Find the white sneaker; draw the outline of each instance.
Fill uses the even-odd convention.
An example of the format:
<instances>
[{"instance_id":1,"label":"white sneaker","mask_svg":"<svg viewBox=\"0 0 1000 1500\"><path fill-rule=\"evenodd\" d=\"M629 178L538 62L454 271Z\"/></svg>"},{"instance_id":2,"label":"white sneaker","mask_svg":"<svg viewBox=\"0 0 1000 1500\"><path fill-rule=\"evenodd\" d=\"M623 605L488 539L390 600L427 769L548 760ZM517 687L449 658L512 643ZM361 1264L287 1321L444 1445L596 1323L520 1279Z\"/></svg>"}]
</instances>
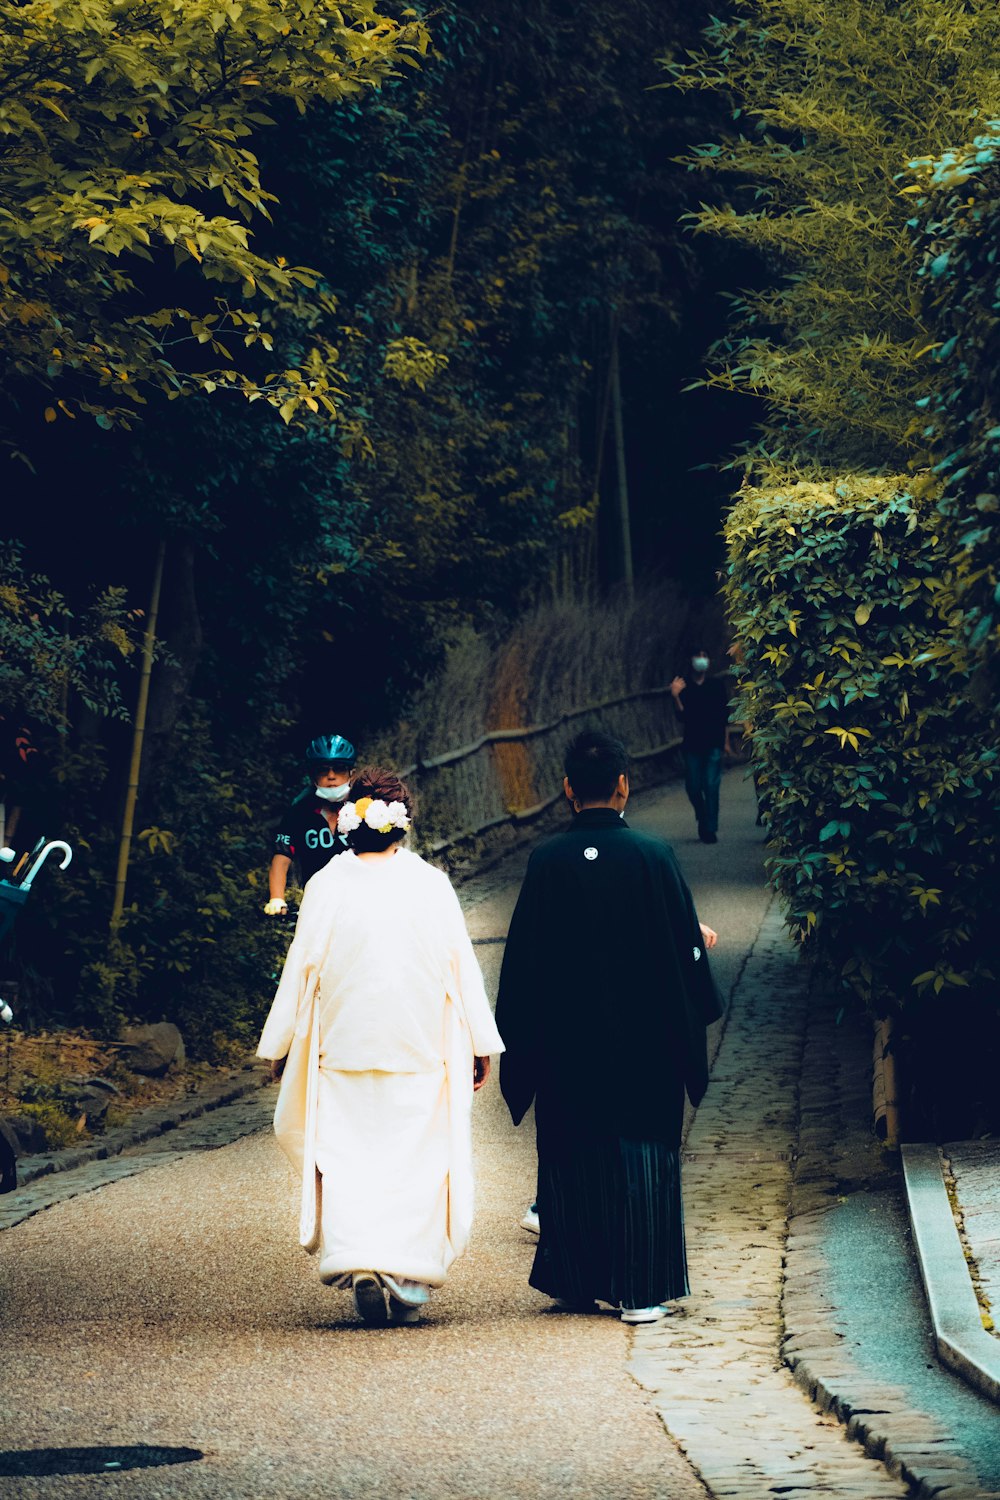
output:
<instances>
[{"instance_id":1,"label":"white sneaker","mask_svg":"<svg viewBox=\"0 0 1000 1500\"><path fill-rule=\"evenodd\" d=\"M520 1227L531 1233L540 1234L540 1224L539 1215L536 1207L533 1203L526 1211L520 1222Z\"/></svg>"},{"instance_id":2,"label":"white sneaker","mask_svg":"<svg viewBox=\"0 0 1000 1500\"><path fill-rule=\"evenodd\" d=\"M630 1308L622 1307L621 1312L621 1322L628 1324L644 1324L658 1321L667 1315L667 1311L661 1304L649 1307L639 1308Z\"/></svg>"},{"instance_id":3,"label":"white sneaker","mask_svg":"<svg viewBox=\"0 0 1000 1500\"><path fill-rule=\"evenodd\" d=\"M385 1295L382 1283L378 1275L370 1271L352 1273L352 1287L355 1307L358 1314L365 1323L371 1326L385 1326L387 1322L387 1312Z\"/></svg>"},{"instance_id":4,"label":"white sneaker","mask_svg":"<svg viewBox=\"0 0 1000 1500\"><path fill-rule=\"evenodd\" d=\"M427 1303L430 1295L430 1290L427 1284L407 1278L397 1277L385 1272L380 1273L381 1280L391 1296L403 1305L419 1307Z\"/></svg>"},{"instance_id":5,"label":"white sneaker","mask_svg":"<svg viewBox=\"0 0 1000 1500\"><path fill-rule=\"evenodd\" d=\"M409 1305L397 1299L390 1293L388 1301L388 1310L389 1322L394 1325L413 1325L419 1323L421 1316L421 1307L413 1305Z\"/></svg>"}]
</instances>

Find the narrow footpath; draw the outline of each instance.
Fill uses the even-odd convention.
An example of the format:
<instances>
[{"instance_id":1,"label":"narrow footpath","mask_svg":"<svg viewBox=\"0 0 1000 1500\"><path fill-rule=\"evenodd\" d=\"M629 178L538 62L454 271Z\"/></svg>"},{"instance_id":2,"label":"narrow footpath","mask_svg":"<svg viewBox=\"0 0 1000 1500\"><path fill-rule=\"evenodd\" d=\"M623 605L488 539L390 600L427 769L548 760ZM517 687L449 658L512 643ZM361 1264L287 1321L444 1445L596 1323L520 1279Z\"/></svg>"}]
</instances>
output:
<instances>
[{"instance_id":1,"label":"narrow footpath","mask_svg":"<svg viewBox=\"0 0 1000 1500\"><path fill-rule=\"evenodd\" d=\"M681 1316L632 1333L613 1314L562 1315L526 1284L534 1243L517 1222L535 1192L531 1122L514 1132L493 1079L476 1103L478 1210L472 1246L418 1327L372 1330L358 1324L348 1295L323 1288L296 1242L296 1186L269 1133L274 1091L265 1088L112 1160L39 1179L0 1205L0 1329L3 1335L1 1496L34 1497L313 1497L318 1500L699 1500L824 1494L866 1500L936 1493L962 1500L989 1493L984 1466L958 1451L971 1427L919 1433L893 1475L830 1415L818 1412L823 1358L854 1338L808 1268L823 1269L822 1212L837 1189L828 1132L842 1123L838 1094L813 1117L799 1087L813 1060L813 1100L824 1096L803 974L767 897L750 785L733 772L725 780L720 844L698 844L682 789L673 785L634 799L629 821L671 839L695 893L700 916L721 933L714 968L733 1007L716 1029L713 1082L686 1138L684 1186L693 1294ZM460 893L489 985L494 988L525 854L466 884ZM796 1364L782 1287L802 1328L816 1328ZM928 1422L899 1384L894 1411L896 1422ZM930 1443L938 1483L924 1487L918 1462ZM814 1171L800 1151L800 1115L818 1163ZM783 1274L790 1211L796 1250Z\"/></svg>"}]
</instances>

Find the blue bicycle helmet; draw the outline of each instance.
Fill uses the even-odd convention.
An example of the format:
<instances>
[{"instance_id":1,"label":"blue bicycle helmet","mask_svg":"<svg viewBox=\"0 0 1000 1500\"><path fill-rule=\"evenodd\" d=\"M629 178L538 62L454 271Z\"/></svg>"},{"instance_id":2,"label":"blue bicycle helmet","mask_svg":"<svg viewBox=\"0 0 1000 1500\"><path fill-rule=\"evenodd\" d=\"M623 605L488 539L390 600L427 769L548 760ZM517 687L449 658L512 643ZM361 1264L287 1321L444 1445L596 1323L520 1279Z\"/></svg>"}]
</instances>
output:
<instances>
[{"instance_id":1,"label":"blue bicycle helmet","mask_svg":"<svg viewBox=\"0 0 1000 1500\"><path fill-rule=\"evenodd\" d=\"M321 735L314 738L309 744L305 753L306 765L329 764L338 769L352 769L356 761L356 750L352 743L341 735Z\"/></svg>"}]
</instances>

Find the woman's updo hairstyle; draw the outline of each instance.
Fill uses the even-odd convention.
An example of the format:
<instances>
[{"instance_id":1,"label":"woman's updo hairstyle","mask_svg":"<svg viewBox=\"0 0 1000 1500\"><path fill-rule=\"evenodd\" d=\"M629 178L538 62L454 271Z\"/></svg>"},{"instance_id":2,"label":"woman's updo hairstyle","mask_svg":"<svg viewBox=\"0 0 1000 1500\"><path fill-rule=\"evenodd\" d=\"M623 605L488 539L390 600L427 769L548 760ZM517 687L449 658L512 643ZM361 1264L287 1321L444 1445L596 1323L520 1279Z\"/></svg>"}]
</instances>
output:
<instances>
[{"instance_id":1,"label":"woman's updo hairstyle","mask_svg":"<svg viewBox=\"0 0 1000 1500\"><path fill-rule=\"evenodd\" d=\"M356 804L365 798L388 803L396 802L402 803L411 822L414 816L415 799L406 783L388 767L367 765L362 767L356 772L351 784L350 801ZM395 828L384 834L363 822L346 835L349 848L358 853L382 852L405 838L407 831Z\"/></svg>"}]
</instances>

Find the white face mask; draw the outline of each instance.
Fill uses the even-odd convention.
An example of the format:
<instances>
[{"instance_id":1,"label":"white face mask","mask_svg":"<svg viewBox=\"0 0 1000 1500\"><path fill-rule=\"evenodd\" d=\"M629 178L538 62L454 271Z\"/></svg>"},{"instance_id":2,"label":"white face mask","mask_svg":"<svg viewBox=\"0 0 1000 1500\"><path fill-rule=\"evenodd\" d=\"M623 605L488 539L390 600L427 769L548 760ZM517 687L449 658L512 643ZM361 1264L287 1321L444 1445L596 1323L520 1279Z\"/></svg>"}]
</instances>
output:
<instances>
[{"instance_id":1,"label":"white face mask","mask_svg":"<svg viewBox=\"0 0 1000 1500\"><path fill-rule=\"evenodd\" d=\"M315 787L315 795L322 800L332 802L339 802L348 797L351 787L349 781L339 786L327 787Z\"/></svg>"},{"instance_id":2,"label":"white face mask","mask_svg":"<svg viewBox=\"0 0 1000 1500\"><path fill-rule=\"evenodd\" d=\"M692 658L692 668L697 673L707 672L710 663L708 658L704 656L697 656Z\"/></svg>"}]
</instances>

